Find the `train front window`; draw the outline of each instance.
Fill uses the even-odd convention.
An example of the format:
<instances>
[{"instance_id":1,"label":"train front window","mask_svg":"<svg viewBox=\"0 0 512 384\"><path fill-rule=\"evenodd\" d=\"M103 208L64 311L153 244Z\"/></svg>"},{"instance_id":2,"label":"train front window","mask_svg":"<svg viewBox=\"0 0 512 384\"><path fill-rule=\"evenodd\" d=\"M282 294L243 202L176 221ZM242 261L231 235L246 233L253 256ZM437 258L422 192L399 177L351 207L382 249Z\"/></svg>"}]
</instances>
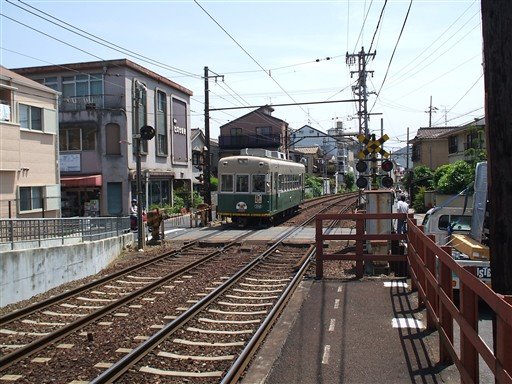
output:
<instances>
[{"instance_id":1,"label":"train front window","mask_svg":"<svg viewBox=\"0 0 512 384\"><path fill-rule=\"evenodd\" d=\"M249 175L236 175L236 192L243 192L248 193L249 191Z\"/></svg>"},{"instance_id":2,"label":"train front window","mask_svg":"<svg viewBox=\"0 0 512 384\"><path fill-rule=\"evenodd\" d=\"M227 174L223 174L225 175L221 175L221 182L220 191L223 192L233 192L233 175Z\"/></svg>"},{"instance_id":3,"label":"train front window","mask_svg":"<svg viewBox=\"0 0 512 384\"><path fill-rule=\"evenodd\" d=\"M252 178L252 192L259 193L264 193L265 191L265 175L253 175Z\"/></svg>"}]
</instances>

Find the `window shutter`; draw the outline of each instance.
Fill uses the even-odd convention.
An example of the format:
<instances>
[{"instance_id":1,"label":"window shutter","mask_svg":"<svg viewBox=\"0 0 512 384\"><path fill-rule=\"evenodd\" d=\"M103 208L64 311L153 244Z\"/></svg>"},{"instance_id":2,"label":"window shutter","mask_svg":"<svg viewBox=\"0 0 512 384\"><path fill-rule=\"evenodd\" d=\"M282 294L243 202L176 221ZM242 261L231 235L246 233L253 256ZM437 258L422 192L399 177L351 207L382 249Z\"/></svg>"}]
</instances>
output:
<instances>
[{"instance_id":1,"label":"window shutter","mask_svg":"<svg viewBox=\"0 0 512 384\"><path fill-rule=\"evenodd\" d=\"M57 112L56 110L48 109L43 109L43 131L46 133L52 134L56 134L58 130L58 125Z\"/></svg>"},{"instance_id":2,"label":"window shutter","mask_svg":"<svg viewBox=\"0 0 512 384\"><path fill-rule=\"evenodd\" d=\"M45 209L48 211L53 210L60 210L61 203L60 194L60 185L56 184L57 185L46 185L44 188L44 194L46 205Z\"/></svg>"}]
</instances>

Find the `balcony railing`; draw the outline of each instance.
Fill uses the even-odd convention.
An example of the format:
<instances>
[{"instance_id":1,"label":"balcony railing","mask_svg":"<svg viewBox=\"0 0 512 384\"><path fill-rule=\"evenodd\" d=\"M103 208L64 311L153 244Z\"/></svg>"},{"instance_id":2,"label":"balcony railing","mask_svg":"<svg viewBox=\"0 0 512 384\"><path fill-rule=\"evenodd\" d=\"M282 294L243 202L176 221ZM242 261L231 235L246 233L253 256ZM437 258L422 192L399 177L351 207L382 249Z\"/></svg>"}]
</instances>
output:
<instances>
[{"instance_id":1,"label":"balcony railing","mask_svg":"<svg viewBox=\"0 0 512 384\"><path fill-rule=\"evenodd\" d=\"M269 134L271 135L258 136L254 135L246 136L219 136L219 148L222 149L245 148L279 148L281 145L280 134Z\"/></svg>"},{"instance_id":2,"label":"balcony railing","mask_svg":"<svg viewBox=\"0 0 512 384\"><path fill-rule=\"evenodd\" d=\"M122 95L107 95L90 95L86 96L66 97L61 98L59 107L60 111L72 111L89 110L109 108L119 108L124 107L124 104L122 103L123 97Z\"/></svg>"}]
</instances>

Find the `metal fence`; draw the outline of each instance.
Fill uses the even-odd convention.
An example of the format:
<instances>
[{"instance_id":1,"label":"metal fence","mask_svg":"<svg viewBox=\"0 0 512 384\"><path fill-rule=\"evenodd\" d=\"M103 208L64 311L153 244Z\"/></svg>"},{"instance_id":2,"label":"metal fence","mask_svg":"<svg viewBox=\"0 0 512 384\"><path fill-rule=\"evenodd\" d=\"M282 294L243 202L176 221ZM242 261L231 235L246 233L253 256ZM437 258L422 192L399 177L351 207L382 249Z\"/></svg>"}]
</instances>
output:
<instances>
[{"instance_id":1,"label":"metal fence","mask_svg":"<svg viewBox=\"0 0 512 384\"><path fill-rule=\"evenodd\" d=\"M41 247L43 246L72 244L103 239L118 236L130 232L130 217L106 217L100 218L80 217L78 218L30 219L0 219L0 250L8 250Z\"/></svg>"}]
</instances>

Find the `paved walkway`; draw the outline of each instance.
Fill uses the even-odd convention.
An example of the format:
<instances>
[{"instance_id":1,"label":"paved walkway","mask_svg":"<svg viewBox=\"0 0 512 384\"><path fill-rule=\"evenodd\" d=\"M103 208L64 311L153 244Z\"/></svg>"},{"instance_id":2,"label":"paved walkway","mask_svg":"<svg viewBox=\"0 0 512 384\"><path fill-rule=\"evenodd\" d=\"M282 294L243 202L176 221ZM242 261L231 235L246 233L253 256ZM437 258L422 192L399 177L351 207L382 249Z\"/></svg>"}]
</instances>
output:
<instances>
[{"instance_id":1,"label":"paved walkway","mask_svg":"<svg viewBox=\"0 0 512 384\"><path fill-rule=\"evenodd\" d=\"M243 384L322 383L353 383L357 384L372 383L454 383L460 380L453 367L444 370L436 364L436 336L424 330L423 319L424 313L416 310L415 295L409 293L404 281L393 281L378 278L359 281L342 281L326 280L305 282L298 291L244 378Z\"/></svg>"}]
</instances>

